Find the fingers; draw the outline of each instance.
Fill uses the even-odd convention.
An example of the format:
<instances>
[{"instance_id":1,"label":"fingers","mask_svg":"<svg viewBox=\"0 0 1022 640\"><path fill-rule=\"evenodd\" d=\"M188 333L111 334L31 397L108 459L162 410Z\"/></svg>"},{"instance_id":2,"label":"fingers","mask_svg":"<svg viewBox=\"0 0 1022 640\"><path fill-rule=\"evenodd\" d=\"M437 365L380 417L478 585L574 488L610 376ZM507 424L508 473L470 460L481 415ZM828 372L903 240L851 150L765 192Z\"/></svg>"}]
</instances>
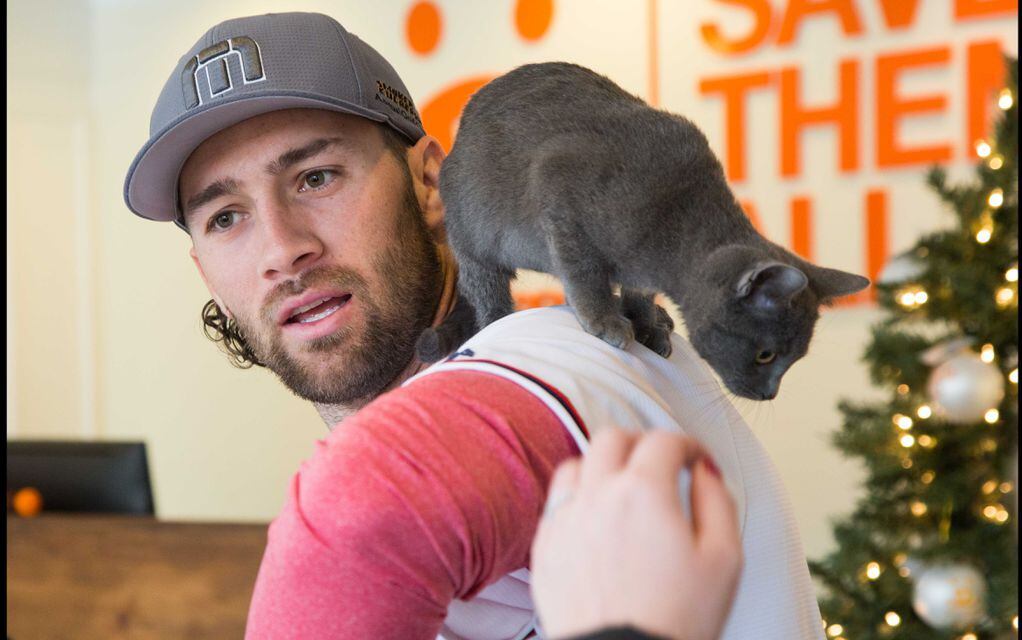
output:
<instances>
[{"instance_id":1,"label":"fingers","mask_svg":"<svg viewBox=\"0 0 1022 640\"><path fill-rule=\"evenodd\" d=\"M713 547L714 551L725 554L740 554L741 548L736 506L730 493L719 474L711 471L705 460L700 460L692 469L692 510L693 524L696 534L697 545L704 548Z\"/></svg>"},{"instance_id":2,"label":"fingers","mask_svg":"<svg viewBox=\"0 0 1022 640\"><path fill-rule=\"evenodd\" d=\"M677 480L679 472L686 467L690 467L698 459L709 454L696 440L666 431L655 431L647 434L635 445L628 463L629 469L648 477L654 481L670 487L677 491L678 484Z\"/></svg>"},{"instance_id":3,"label":"fingers","mask_svg":"<svg viewBox=\"0 0 1022 640\"><path fill-rule=\"evenodd\" d=\"M573 458L563 462L556 470L550 484L544 511L544 516L551 514L573 493L578 483L581 467L581 458Z\"/></svg>"},{"instance_id":4,"label":"fingers","mask_svg":"<svg viewBox=\"0 0 1022 640\"><path fill-rule=\"evenodd\" d=\"M586 462L582 467L579 482L580 486L588 486L594 484L620 470L624 467L639 435L616 429L607 429L594 437L586 457Z\"/></svg>"}]
</instances>

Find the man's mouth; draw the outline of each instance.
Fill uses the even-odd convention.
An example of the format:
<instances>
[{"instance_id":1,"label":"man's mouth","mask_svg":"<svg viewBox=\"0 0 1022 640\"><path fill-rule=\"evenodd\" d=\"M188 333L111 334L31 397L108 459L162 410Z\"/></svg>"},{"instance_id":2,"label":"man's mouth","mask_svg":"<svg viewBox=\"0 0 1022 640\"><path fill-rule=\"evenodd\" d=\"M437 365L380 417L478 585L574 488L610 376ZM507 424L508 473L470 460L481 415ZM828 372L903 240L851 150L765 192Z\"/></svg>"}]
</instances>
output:
<instances>
[{"instance_id":1,"label":"man's mouth","mask_svg":"<svg viewBox=\"0 0 1022 640\"><path fill-rule=\"evenodd\" d=\"M293 310L283 324L309 324L317 322L326 318L332 315L342 308L351 298L351 294L345 294L338 297L325 297L312 301Z\"/></svg>"}]
</instances>

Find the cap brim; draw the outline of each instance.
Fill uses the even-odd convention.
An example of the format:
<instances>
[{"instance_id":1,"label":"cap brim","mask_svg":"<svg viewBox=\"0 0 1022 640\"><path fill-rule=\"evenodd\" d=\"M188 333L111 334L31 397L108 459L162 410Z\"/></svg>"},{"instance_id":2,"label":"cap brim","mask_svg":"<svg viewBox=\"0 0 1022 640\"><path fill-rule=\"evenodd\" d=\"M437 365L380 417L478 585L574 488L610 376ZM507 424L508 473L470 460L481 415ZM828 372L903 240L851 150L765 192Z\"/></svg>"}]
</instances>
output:
<instances>
[{"instance_id":1,"label":"cap brim","mask_svg":"<svg viewBox=\"0 0 1022 640\"><path fill-rule=\"evenodd\" d=\"M124 187L125 202L131 211L144 218L161 221L172 221L178 218L177 193L178 176L186 160L200 144L214 134L240 122L258 115L283 109L298 108L321 109L356 115L378 122L388 122L388 117L355 104L302 94L284 95L276 91L273 95L247 95L232 101L219 102L198 113L188 113L149 141L137 155L128 171Z\"/></svg>"}]
</instances>

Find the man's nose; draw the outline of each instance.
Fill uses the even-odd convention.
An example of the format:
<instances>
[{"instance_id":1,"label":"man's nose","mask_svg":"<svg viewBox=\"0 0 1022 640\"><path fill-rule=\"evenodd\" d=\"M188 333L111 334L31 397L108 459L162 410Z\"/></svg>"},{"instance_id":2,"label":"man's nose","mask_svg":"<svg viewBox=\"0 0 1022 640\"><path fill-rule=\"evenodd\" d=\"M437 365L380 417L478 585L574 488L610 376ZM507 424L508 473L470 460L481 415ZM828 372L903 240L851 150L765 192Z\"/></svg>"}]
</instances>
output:
<instances>
[{"instance_id":1,"label":"man's nose","mask_svg":"<svg viewBox=\"0 0 1022 640\"><path fill-rule=\"evenodd\" d=\"M292 276L306 269L323 254L323 245L314 230L299 212L295 211L284 205L277 205L263 216L265 239L262 255L263 276L272 277L279 275Z\"/></svg>"}]
</instances>

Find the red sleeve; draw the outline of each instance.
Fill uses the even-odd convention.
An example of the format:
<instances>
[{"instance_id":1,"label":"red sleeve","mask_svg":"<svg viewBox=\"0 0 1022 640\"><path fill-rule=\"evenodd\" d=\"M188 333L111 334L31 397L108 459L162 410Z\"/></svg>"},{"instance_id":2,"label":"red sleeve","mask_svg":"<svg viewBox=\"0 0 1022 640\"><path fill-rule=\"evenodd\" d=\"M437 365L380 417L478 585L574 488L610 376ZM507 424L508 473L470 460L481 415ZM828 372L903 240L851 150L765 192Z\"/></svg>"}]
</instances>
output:
<instances>
[{"instance_id":1,"label":"red sleeve","mask_svg":"<svg viewBox=\"0 0 1022 640\"><path fill-rule=\"evenodd\" d=\"M435 638L452 599L469 597L505 574L527 565L529 551L552 472L559 462L578 453L577 447L558 419L539 399L512 382L488 373L455 371L434 373L384 395L336 427L294 477L284 509L271 526L248 618L246 638L367 638L413 640Z\"/></svg>"}]
</instances>

